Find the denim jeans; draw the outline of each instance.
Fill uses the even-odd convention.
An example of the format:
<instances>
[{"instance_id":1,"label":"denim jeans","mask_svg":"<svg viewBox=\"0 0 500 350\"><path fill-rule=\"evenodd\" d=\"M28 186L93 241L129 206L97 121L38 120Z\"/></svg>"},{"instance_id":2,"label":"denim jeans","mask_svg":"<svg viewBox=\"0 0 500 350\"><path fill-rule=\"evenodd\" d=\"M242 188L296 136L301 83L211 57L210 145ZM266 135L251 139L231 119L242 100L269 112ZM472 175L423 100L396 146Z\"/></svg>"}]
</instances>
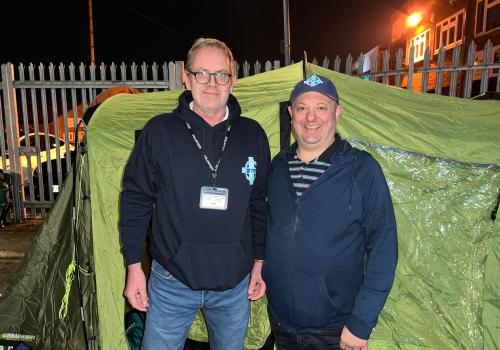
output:
<instances>
[{"instance_id":1,"label":"denim jeans","mask_svg":"<svg viewBox=\"0 0 500 350\"><path fill-rule=\"evenodd\" d=\"M248 276L232 289L224 291L194 291L176 279L157 262L153 260L148 288L149 305L146 316L145 331L141 349L148 350L166 349L173 350L182 350L189 330L198 310L202 309L208 329L211 350L234 350L243 349L244 341L249 318L250 306L247 295L248 281Z\"/></svg>"},{"instance_id":2,"label":"denim jeans","mask_svg":"<svg viewBox=\"0 0 500 350\"><path fill-rule=\"evenodd\" d=\"M281 327L272 320L270 320L272 333L275 339L276 347L279 350L340 350L340 337L343 327L330 328L310 330L304 333L290 333Z\"/></svg>"}]
</instances>

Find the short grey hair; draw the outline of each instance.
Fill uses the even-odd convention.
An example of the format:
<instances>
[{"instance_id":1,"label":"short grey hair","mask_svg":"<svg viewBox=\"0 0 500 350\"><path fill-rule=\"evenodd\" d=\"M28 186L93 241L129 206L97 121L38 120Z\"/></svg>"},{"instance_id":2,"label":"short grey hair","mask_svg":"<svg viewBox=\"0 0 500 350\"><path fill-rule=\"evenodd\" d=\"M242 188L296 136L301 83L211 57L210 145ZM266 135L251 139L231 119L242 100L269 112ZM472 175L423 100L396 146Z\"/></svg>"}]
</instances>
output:
<instances>
[{"instance_id":1,"label":"short grey hair","mask_svg":"<svg viewBox=\"0 0 500 350\"><path fill-rule=\"evenodd\" d=\"M234 60L233 55L231 51L227 45L223 42L217 39L211 38L198 38L192 46L189 51L187 55L187 69L190 70L192 65L192 61L195 53L198 49L205 47L217 48L223 50L229 62L230 68L231 73L234 73Z\"/></svg>"}]
</instances>

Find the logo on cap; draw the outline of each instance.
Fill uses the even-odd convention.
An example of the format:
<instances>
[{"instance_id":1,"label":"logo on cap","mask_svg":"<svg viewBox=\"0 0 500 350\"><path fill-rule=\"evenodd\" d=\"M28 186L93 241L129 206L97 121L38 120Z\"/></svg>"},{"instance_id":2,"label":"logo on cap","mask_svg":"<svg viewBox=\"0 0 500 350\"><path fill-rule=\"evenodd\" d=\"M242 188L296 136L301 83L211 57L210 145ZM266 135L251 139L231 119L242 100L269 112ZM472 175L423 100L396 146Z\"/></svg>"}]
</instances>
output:
<instances>
[{"instance_id":1,"label":"logo on cap","mask_svg":"<svg viewBox=\"0 0 500 350\"><path fill-rule=\"evenodd\" d=\"M318 76L314 75L313 75L308 78L308 79L304 81L304 84L306 84L312 87L316 87L315 86L323 83L323 82Z\"/></svg>"}]
</instances>

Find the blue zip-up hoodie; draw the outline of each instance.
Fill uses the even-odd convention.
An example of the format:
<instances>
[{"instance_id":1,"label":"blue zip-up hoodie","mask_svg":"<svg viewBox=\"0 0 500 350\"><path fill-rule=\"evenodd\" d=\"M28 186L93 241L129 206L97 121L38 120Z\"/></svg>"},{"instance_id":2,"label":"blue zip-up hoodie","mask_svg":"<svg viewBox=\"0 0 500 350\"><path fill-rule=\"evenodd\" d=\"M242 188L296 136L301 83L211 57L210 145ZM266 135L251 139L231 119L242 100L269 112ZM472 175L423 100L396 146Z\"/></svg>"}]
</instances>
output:
<instances>
[{"instance_id":1,"label":"blue zip-up hoodie","mask_svg":"<svg viewBox=\"0 0 500 350\"><path fill-rule=\"evenodd\" d=\"M123 254L127 265L141 261L148 227L151 221L150 252L152 257L176 278L194 290L226 290L232 288L250 272L255 259L263 259L266 227L266 183L270 162L269 147L266 134L256 121L240 116L241 110L237 101L231 94L227 103L229 111L228 119L212 127L189 108L192 98L191 91L184 91L179 98L179 105L174 112L157 116L148 121L141 133L125 169L121 196L120 229ZM199 205L201 186L212 186L211 172L203 156L204 152L214 167L219 158L228 123L232 126L218 169L216 186L228 189L228 210L201 209ZM199 150L185 125L187 120L204 150Z\"/></svg>"},{"instance_id":2,"label":"blue zip-up hoodie","mask_svg":"<svg viewBox=\"0 0 500 350\"><path fill-rule=\"evenodd\" d=\"M288 332L299 333L313 329L346 326L357 337L367 339L376 323L393 283L397 259L397 242L396 225L390 193L383 173L378 163L370 154L352 147L347 141L338 140L343 143L340 152L333 156L331 165L300 197L296 196L289 174L287 160L293 147L283 151L274 158L268 180L268 230L266 240L266 258L263 268L263 277L267 284L270 317Z\"/></svg>"}]
</instances>

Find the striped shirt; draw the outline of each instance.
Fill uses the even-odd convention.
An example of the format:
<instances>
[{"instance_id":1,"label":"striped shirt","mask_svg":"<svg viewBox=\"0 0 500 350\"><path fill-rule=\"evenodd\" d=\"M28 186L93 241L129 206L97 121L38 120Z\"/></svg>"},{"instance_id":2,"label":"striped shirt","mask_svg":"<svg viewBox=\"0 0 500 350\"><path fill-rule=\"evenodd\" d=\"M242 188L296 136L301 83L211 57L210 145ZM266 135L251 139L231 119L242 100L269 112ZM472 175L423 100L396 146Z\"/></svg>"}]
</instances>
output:
<instances>
[{"instance_id":1,"label":"striped shirt","mask_svg":"<svg viewBox=\"0 0 500 350\"><path fill-rule=\"evenodd\" d=\"M317 158L308 163L306 163L299 159L297 155L297 143L294 144L288 158L288 166L289 172L297 197L300 197L309 186L315 181L330 167L333 156L340 151L343 142L337 134L335 137L335 141Z\"/></svg>"}]
</instances>

